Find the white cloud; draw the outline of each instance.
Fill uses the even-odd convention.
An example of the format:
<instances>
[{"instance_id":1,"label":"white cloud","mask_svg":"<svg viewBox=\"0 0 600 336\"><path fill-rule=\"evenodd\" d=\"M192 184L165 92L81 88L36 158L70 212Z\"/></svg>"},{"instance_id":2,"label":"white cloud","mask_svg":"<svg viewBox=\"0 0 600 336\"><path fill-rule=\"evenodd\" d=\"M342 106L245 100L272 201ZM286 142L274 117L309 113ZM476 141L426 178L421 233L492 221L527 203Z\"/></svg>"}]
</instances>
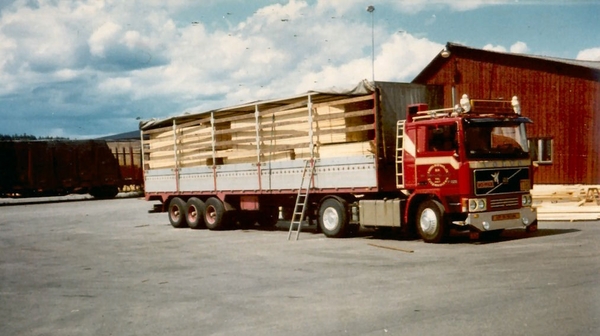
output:
<instances>
[{"instance_id":1,"label":"white cloud","mask_svg":"<svg viewBox=\"0 0 600 336\"><path fill-rule=\"evenodd\" d=\"M592 48L581 50L577 55L576 59L581 60L596 61L600 61L600 47L595 47L597 48Z\"/></svg>"},{"instance_id":2,"label":"white cloud","mask_svg":"<svg viewBox=\"0 0 600 336\"><path fill-rule=\"evenodd\" d=\"M488 44L483 47L484 50L496 51L501 52L506 52L507 50L506 48L500 45L497 45L495 46L491 44Z\"/></svg>"},{"instance_id":3,"label":"white cloud","mask_svg":"<svg viewBox=\"0 0 600 336\"><path fill-rule=\"evenodd\" d=\"M88 41L90 48L90 53L95 56L101 57L105 57L105 50L107 49L107 45L114 43L118 34L119 34L122 28L121 26L113 22L106 22L92 33Z\"/></svg>"},{"instance_id":4,"label":"white cloud","mask_svg":"<svg viewBox=\"0 0 600 336\"><path fill-rule=\"evenodd\" d=\"M510 52L513 53L525 54L526 53L530 50L529 49L526 43L519 41L510 46Z\"/></svg>"},{"instance_id":5,"label":"white cloud","mask_svg":"<svg viewBox=\"0 0 600 336\"><path fill-rule=\"evenodd\" d=\"M486 44L482 49L491 51L504 52L510 51L508 52L514 53L525 54L529 52L529 48L525 42L517 41L509 47L508 51L507 49L507 48L501 45Z\"/></svg>"},{"instance_id":6,"label":"white cloud","mask_svg":"<svg viewBox=\"0 0 600 336\"><path fill-rule=\"evenodd\" d=\"M98 89L108 94L113 94L117 95L127 93L131 90L132 86L131 79L129 78L117 77L119 78L108 78L103 81L98 85Z\"/></svg>"}]
</instances>

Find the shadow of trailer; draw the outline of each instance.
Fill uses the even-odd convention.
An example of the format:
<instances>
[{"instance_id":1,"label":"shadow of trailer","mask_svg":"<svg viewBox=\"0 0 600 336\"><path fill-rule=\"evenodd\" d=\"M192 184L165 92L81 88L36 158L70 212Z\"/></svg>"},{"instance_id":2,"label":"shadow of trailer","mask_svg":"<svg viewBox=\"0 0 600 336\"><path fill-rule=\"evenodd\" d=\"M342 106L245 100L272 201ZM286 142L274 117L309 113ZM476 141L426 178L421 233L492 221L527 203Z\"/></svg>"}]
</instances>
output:
<instances>
[{"instance_id":1,"label":"shadow of trailer","mask_svg":"<svg viewBox=\"0 0 600 336\"><path fill-rule=\"evenodd\" d=\"M95 140L54 140L50 141L0 141L0 196L7 197L24 197L57 196L76 193L81 194L88 193L96 198L106 199L115 197L123 185L123 180L120 173L118 163L108 147L105 141Z\"/></svg>"}]
</instances>

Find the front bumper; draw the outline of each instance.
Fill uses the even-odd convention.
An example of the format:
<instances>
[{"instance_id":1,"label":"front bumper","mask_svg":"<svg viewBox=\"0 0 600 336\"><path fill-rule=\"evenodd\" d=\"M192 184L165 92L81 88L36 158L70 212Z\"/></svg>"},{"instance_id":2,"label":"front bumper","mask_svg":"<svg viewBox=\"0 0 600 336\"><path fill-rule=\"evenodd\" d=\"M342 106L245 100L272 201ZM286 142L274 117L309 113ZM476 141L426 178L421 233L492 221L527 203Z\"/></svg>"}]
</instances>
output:
<instances>
[{"instance_id":1,"label":"front bumper","mask_svg":"<svg viewBox=\"0 0 600 336\"><path fill-rule=\"evenodd\" d=\"M468 225L480 231L489 231L516 228L525 228L537 222L537 213L534 207L525 207L520 209L497 211L491 212L473 213L469 213L463 225Z\"/></svg>"}]
</instances>

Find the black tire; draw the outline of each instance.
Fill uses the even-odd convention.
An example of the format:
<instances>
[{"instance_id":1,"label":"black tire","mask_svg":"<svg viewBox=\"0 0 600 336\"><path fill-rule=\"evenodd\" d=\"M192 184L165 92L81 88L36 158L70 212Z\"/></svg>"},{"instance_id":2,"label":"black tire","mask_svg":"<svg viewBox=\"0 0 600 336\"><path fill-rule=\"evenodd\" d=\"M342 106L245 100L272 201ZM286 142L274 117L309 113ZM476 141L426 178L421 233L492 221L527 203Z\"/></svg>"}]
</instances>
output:
<instances>
[{"instance_id":1,"label":"black tire","mask_svg":"<svg viewBox=\"0 0 600 336\"><path fill-rule=\"evenodd\" d=\"M429 199L419 205L416 218L416 224L417 230L421 238L428 243L441 243L447 238L448 232L448 227L444 213L444 207L439 201Z\"/></svg>"},{"instance_id":2,"label":"black tire","mask_svg":"<svg viewBox=\"0 0 600 336\"><path fill-rule=\"evenodd\" d=\"M279 217L279 208L274 206L268 206L264 208L266 209L261 210L258 214L257 223L258 221L259 226L266 228L270 228L274 227L278 223Z\"/></svg>"},{"instance_id":3,"label":"black tire","mask_svg":"<svg viewBox=\"0 0 600 336\"><path fill-rule=\"evenodd\" d=\"M117 186L101 186L99 187L92 187L89 193L90 195L97 199L110 199L115 198L119 191Z\"/></svg>"},{"instance_id":4,"label":"black tire","mask_svg":"<svg viewBox=\"0 0 600 336\"><path fill-rule=\"evenodd\" d=\"M346 209L347 209L346 204L347 204L344 200L337 198L327 198L321 205L319 209L319 216L318 221L320 229L327 237L338 238L346 236L349 229L349 220Z\"/></svg>"},{"instance_id":5,"label":"black tire","mask_svg":"<svg viewBox=\"0 0 600 336\"><path fill-rule=\"evenodd\" d=\"M292 219L293 213L293 207L289 207L285 206L283 207L282 208L282 219L286 221L290 221Z\"/></svg>"},{"instance_id":6,"label":"black tire","mask_svg":"<svg viewBox=\"0 0 600 336\"><path fill-rule=\"evenodd\" d=\"M185 211L186 205L184 201L178 197L174 197L169 203L168 212L169 220L171 224L174 228L181 228L186 227Z\"/></svg>"},{"instance_id":7,"label":"black tire","mask_svg":"<svg viewBox=\"0 0 600 336\"><path fill-rule=\"evenodd\" d=\"M214 197L210 197L205 204L205 214L204 219L206 227L210 230L221 230L225 228L225 209L223 203L219 199Z\"/></svg>"},{"instance_id":8,"label":"black tire","mask_svg":"<svg viewBox=\"0 0 600 336\"><path fill-rule=\"evenodd\" d=\"M200 229L205 227L205 206L204 202L199 199L195 197L191 197L186 204L186 221L188 225L191 229Z\"/></svg>"}]
</instances>

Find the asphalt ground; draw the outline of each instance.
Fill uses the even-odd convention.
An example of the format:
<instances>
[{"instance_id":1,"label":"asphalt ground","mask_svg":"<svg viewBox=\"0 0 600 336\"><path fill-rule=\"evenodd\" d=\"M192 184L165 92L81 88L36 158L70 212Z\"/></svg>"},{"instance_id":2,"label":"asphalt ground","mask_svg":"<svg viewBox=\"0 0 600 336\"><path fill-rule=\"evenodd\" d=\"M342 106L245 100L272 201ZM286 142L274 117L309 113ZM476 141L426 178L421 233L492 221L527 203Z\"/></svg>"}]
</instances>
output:
<instances>
[{"instance_id":1,"label":"asphalt ground","mask_svg":"<svg viewBox=\"0 0 600 336\"><path fill-rule=\"evenodd\" d=\"M541 222L538 233L528 234L521 230L506 231L498 240L471 242L466 235L454 235L448 244L426 244L419 240L404 240L371 231L361 231L356 238L330 239L310 228L296 241L287 241L287 224L281 221L273 231L259 229L216 231L171 228L165 213L148 213L153 205L138 197L109 200L82 200L17 204L0 207L0 335L471 335L600 335L600 222Z\"/></svg>"}]
</instances>

